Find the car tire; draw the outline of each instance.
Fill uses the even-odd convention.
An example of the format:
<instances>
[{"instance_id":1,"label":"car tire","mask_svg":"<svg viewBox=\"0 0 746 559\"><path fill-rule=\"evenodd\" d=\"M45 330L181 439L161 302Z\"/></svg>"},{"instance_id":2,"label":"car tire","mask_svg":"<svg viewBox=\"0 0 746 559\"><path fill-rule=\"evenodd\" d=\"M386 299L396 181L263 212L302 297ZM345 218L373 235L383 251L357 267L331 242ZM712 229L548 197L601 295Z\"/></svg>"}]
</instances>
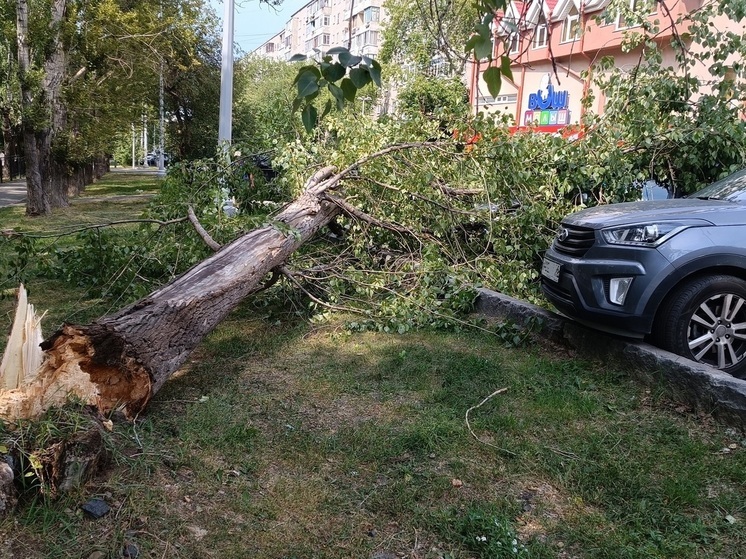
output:
<instances>
[{"instance_id":1,"label":"car tire","mask_svg":"<svg viewBox=\"0 0 746 559\"><path fill-rule=\"evenodd\" d=\"M676 289L663 305L657 316L654 338L657 345L672 352L719 369L724 372L740 378L746 377L746 281L730 275L713 275L695 278Z\"/></svg>"}]
</instances>

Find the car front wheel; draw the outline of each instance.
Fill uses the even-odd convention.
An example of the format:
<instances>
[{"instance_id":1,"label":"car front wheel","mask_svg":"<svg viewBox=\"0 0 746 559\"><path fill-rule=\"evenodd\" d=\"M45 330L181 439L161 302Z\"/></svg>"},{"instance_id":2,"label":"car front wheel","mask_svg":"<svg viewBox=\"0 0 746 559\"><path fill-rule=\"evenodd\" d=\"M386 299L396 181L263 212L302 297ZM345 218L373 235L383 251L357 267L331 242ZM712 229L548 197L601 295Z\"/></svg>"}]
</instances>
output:
<instances>
[{"instance_id":1,"label":"car front wheel","mask_svg":"<svg viewBox=\"0 0 746 559\"><path fill-rule=\"evenodd\" d=\"M668 350L693 360L712 366L737 377L746 377L746 281L727 275L716 275L697 278L681 286L664 305L659 314L654 334L659 345Z\"/></svg>"}]
</instances>

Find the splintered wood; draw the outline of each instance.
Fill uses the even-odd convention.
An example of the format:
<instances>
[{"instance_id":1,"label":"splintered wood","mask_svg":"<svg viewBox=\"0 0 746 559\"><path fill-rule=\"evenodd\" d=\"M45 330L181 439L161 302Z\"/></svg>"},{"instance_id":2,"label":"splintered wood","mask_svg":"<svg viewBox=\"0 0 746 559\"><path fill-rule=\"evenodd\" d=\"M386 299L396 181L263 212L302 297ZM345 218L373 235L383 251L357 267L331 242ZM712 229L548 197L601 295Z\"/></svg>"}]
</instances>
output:
<instances>
[{"instance_id":1,"label":"splintered wood","mask_svg":"<svg viewBox=\"0 0 746 559\"><path fill-rule=\"evenodd\" d=\"M28 303L26 290L22 284L18 291L17 299L18 299L15 317L6 347L6 351L0 364L0 390L10 390L19 388L25 382L31 381L43 360L43 353L39 345L42 341L41 318L36 316L34 306Z\"/></svg>"},{"instance_id":2,"label":"splintered wood","mask_svg":"<svg viewBox=\"0 0 746 559\"><path fill-rule=\"evenodd\" d=\"M95 403L98 396L98 389L91 383L89 375L83 372L74 359L57 370L50 371L48 365L44 360L44 353L40 346L42 342L41 317L37 316L33 305L29 304L25 288L22 284L18 291L18 302L15 316L4 355L0 367L0 418L8 420L30 418L40 414L51 406L64 404L68 397L73 394L87 403Z\"/></svg>"}]
</instances>

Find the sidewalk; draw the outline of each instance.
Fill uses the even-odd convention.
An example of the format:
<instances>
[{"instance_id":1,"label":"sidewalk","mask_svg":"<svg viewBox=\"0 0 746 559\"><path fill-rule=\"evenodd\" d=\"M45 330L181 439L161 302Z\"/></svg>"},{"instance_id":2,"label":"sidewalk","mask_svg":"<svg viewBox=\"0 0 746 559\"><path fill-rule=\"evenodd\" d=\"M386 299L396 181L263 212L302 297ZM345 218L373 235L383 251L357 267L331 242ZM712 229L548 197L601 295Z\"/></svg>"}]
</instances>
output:
<instances>
[{"instance_id":1,"label":"sidewalk","mask_svg":"<svg viewBox=\"0 0 746 559\"><path fill-rule=\"evenodd\" d=\"M8 182L3 181L0 185L0 207L23 205L26 203L26 182L23 178L22 180L15 180ZM161 175L158 169L153 167L138 167L134 168L128 167L112 167L109 173L132 174L157 175ZM83 200L88 201L92 199L76 198L76 200Z\"/></svg>"},{"instance_id":2,"label":"sidewalk","mask_svg":"<svg viewBox=\"0 0 746 559\"><path fill-rule=\"evenodd\" d=\"M13 181L0 183L0 207L25 204L26 198L26 180L15 180Z\"/></svg>"}]
</instances>

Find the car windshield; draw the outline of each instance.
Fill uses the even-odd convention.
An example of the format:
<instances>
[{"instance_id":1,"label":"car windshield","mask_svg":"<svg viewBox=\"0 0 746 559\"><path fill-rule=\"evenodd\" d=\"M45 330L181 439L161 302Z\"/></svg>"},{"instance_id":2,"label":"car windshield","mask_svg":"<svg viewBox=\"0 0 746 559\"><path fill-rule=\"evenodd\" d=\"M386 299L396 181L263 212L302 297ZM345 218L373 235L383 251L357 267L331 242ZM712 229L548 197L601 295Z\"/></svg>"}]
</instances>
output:
<instances>
[{"instance_id":1,"label":"car windshield","mask_svg":"<svg viewBox=\"0 0 746 559\"><path fill-rule=\"evenodd\" d=\"M746 202L746 169L742 169L720 180L715 182L695 193L688 196L690 198L723 200L733 202Z\"/></svg>"}]
</instances>

